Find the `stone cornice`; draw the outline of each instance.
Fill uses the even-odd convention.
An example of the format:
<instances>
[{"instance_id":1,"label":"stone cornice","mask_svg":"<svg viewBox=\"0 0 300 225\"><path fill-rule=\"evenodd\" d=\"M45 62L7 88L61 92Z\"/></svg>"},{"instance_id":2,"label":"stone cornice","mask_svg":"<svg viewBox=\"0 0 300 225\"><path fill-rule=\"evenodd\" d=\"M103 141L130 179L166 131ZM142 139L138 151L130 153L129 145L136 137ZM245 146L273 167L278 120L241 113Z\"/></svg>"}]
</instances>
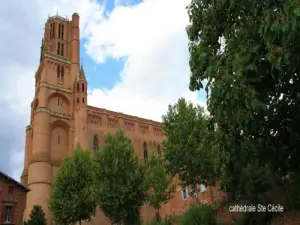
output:
<instances>
[{"instance_id":1,"label":"stone cornice","mask_svg":"<svg viewBox=\"0 0 300 225\"><path fill-rule=\"evenodd\" d=\"M36 113L41 112L45 112L52 116L53 116L65 119L72 119L72 114L68 113L61 113L53 111L45 107L39 107L33 112Z\"/></svg>"},{"instance_id":2,"label":"stone cornice","mask_svg":"<svg viewBox=\"0 0 300 225\"><path fill-rule=\"evenodd\" d=\"M70 88L64 88L56 85L50 84L46 82L43 82L39 84L39 87L46 87L56 90L61 91L67 93L73 93L73 90Z\"/></svg>"},{"instance_id":3,"label":"stone cornice","mask_svg":"<svg viewBox=\"0 0 300 225\"><path fill-rule=\"evenodd\" d=\"M51 53L48 52L44 54L44 56L52 60L58 61L63 63L70 64L71 64L71 63L70 59L57 55L55 55Z\"/></svg>"}]
</instances>

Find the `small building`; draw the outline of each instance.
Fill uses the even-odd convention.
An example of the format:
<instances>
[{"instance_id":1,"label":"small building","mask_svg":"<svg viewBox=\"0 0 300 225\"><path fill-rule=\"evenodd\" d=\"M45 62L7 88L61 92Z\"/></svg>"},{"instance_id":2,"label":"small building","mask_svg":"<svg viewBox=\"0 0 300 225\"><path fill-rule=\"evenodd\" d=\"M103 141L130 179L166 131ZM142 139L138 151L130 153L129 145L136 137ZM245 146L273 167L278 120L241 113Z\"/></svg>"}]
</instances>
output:
<instances>
[{"instance_id":1,"label":"small building","mask_svg":"<svg viewBox=\"0 0 300 225\"><path fill-rule=\"evenodd\" d=\"M23 222L23 214L25 209L27 192L31 191L19 182L9 176L0 170L0 225L4 224L7 225L21 225Z\"/></svg>"}]
</instances>

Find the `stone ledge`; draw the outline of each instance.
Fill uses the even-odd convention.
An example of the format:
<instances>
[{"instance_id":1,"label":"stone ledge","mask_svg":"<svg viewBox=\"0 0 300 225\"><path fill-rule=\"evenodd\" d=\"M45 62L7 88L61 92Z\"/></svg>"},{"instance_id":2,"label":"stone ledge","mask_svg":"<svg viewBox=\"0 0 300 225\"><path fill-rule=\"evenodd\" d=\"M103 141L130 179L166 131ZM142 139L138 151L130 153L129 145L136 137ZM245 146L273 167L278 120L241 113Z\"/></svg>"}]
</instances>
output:
<instances>
[{"instance_id":1,"label":"stone ledge","mask_svg":"<svg viewBox=\"0 0 300 225\"><path fill-rule=\"evenodd\" d=\"M32 154L31 157L30 164L36 162L44 162L49 163L49 154L47 153L34 153L36 154Z\"/></svg>"},{"instance_id":2,"label":"stone ledge","mask_svg":"<svg viewBox=\"0 0 300 225\"><path fill-rule=\"evenodd\" d=\"M68 113L61 113L53 111L48 108L44 107L40 107L38 108L33 112L36 113L41 112L45 112L52 116L53 116L66 119L72 119L72 114Z\"/></svg>"},{"instance_id":3,"label":"stone ledge","mask_svg":"<svg viewBox=\"0 0 300 225\"><path fill-rule=\"evenodd\" d=\"M56 85L50 84L46 82L41 82L43 83L40 83L39 87L46 87L56 90L61 91L67 93L73 93L73 90L70 88L66 88L60 87Z\"/></svg>"}]
</instances>

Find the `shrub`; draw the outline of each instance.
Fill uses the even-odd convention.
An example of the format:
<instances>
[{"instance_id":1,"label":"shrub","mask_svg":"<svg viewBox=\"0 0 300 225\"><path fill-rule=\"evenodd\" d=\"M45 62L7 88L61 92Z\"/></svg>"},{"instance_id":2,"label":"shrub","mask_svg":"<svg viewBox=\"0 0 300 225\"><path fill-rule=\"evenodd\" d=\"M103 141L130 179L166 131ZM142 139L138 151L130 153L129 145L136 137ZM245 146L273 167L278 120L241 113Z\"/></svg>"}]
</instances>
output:
<instances>
[{"instance_id":1,"label":"shrub","mask_svg":"<svg viewBox=\"0 0 300 225\"><path fill-rule=\"evenodd\" d=\"M172 223L171 224L171 219L163 219L160 221L156 221L155 219L144 223L142 224L144 225L171 225Z\"/></svg>"},{"instance_id":2,"label":"shrub","mask_svg":"<svg viewBox=\"0 0 300 225\"><path fill-rule=\"evenodd\" d=\"M205 204L194 204L196 205L192 205L185 214L179 220L179 225L215 225L216 223L212 206Z\"/></svg>"},{"instance_id":3,"label":"shrub","mask_svg":"<svg viewBox=\"0 0 300 225\"><path fill-rule=\"evenodd\" d=\"M46 221L45 214L41 206L39 205L34 205L29 217L29 219L28 221L24 221L24 224L29 225L46 225Z\"/></svg>"}]
</instances>

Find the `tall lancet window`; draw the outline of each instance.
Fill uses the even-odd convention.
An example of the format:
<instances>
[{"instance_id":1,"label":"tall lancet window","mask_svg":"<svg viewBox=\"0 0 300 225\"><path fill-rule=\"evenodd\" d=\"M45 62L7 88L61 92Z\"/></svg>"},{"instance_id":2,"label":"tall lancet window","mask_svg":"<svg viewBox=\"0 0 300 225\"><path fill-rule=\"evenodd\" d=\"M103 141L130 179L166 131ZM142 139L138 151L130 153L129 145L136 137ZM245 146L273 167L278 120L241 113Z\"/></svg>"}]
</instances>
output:
<instances>
[{"instance_id":1,"label":"tall lancet window","mask_svg":"<svg viewBox=\"0 0 300 225\"><path fill-rule=\"evenodd\" d=\"M60 40L61 36L61 24L59 22L58 33L58 37Z\"/></svg>"},{"instance_id":2,"label":"tall lancet window","mask_svg":"<svg viewBox=\"0 0 300 225\"><path fill-rule=\"evenodd\" d=\"M60 66L61 65L57 65L57 78L60 78L61 73Z\"/></svg>"},{"instance_id":3,"label":"tall lancet window","mask_svg":"<svg viewBox=\"0 0 300 225\"><path fill-rule=\"evenodd\" d=\"M63 39L64 37L64 25L60 23L59 25L58 32L58 37L59 39Z\"/></svg>"},{"instance_id":4,"label":"tall lancet window","mask_svg":"<svg viewBox=\"0 0 300 225\"><path fill-rule=\"evenodd\" d=\"M50 26L50 39L53 39L54 38L54 34L55 30L54 31L55 27L55 23L51 23Z\"/></svg>"},{"instance_id":5,"label":"tall lancet window","mask_svg":"<svg viewBox=\"0 0 300 225\"><path fill-rule=\"evenodd\" d=\"M93 150L95 153L98 149L98 136L96 135L94 135L93 140Z\"/></svg>"},{"instance_id":6,"label":"tall lancet window","mask_svg":"<svg viewBox=\"0 0 300 225\"><path fill-rule=\"evenodd\" d=\"M143 145L143 149L145 164L147 161L148 157L147 144L145 141Z\"/></svg>"},{"instance_id":7,"label":"tall lancet window","mask_svg":"<svg viewBox=\"0 0 300 225\"><path fill-rule=\"evenodd\" d=\"M61 28L61 39L64 39L64 25L62 23Z\"/></svg>"},{"instance_id":8,"label":"tall lancet window","mask_svg":"<svg viewBox=\"0 0 300 225\"><path fill-rule=\"evenodd\" d=\"M61 49L61 44L62 43L58 42L57 47L57 55L60 55Z\"/></svg>"},{"instance_id":9,"label":"tall lancet window","mask_svg":"<svg viewBox=\"0 0 300 225\"><path fill-rule=\"evenodd\" d=\"M60 73L61 71L61 77L63 80L64 76L64 67L62 65L61 69Z\"/></svg>"},{"instance_id":10,"label":"tall lancet window","mask_svg":"<svg viewBox=\"0 0 300 225\"><path fill-rule=\"evenodd\" d=\"M63 56L64 56L64 45L65 44L61 43L61 50L60 55Z\"/></svg>"}]
</instances>

